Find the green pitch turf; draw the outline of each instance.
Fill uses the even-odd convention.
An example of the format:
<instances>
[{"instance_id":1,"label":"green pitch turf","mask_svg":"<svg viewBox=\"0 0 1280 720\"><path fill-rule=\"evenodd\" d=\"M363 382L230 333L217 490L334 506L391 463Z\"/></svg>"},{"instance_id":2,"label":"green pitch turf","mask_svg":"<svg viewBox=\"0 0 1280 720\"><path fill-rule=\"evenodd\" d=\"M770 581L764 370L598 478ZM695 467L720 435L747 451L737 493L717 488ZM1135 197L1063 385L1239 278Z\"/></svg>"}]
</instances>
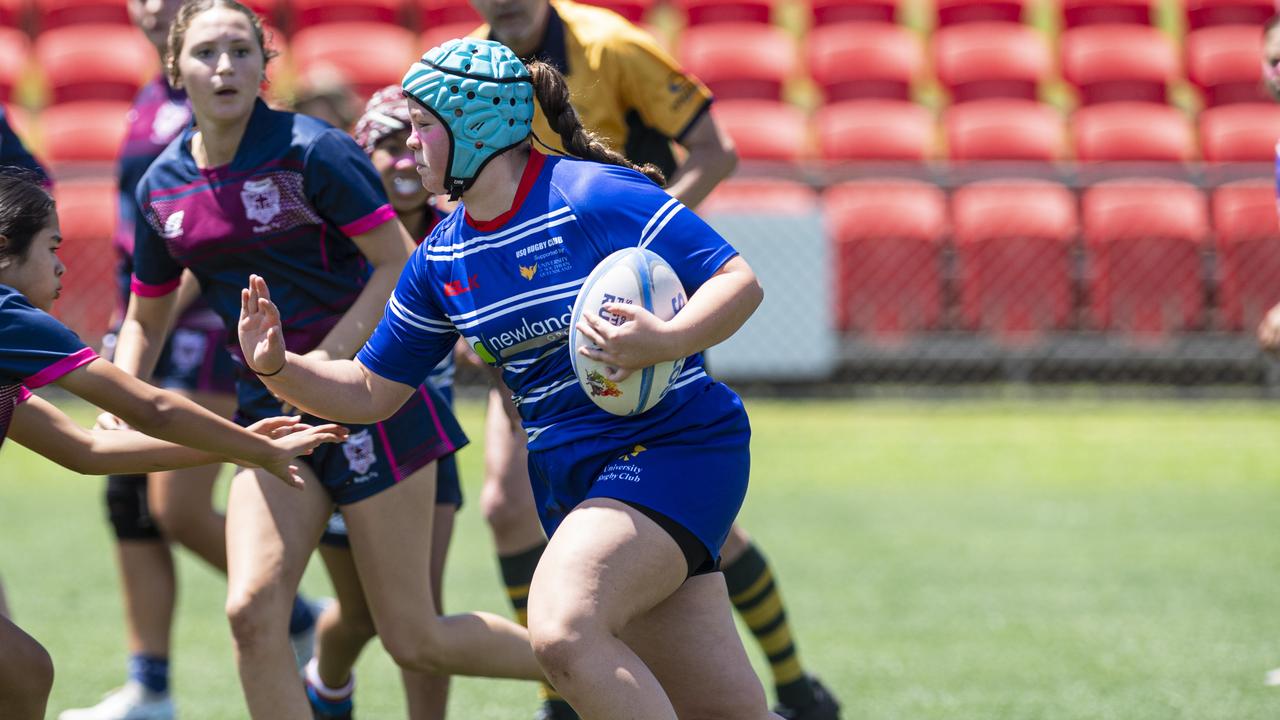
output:
<instances>
[{"instance_id":1,"label":"green pitch turf","mask_svg":"<svg viewBox=\"0 0 1280 720\"><path fill-rule=\"evenodd\" d=\"M1280 665L1280 405L1198 403L874 403L753 401L749 403L755 431L752 487L740 520L774 562L804 661L842 697L846 719L1229 720L1278 716L1280 689L1263 686L1264 672ZM18 622L51 649L58 672L49 714L93 702L124 676L121 610L99 479L73 476L9 443L0 455L0 566ZM180 552L180 610L175 634L174 687L181 715L188 720L219 720L245 717L223 615L223 580ZM447 576L446 609L507 610L477 501L481 454L477 442L461 456L468 503L460 514ZM452 717L475 720L531 718L534 689L516 682L460 679L453 684ZM380 647L371 647L359 666L358 714L366 720L404 717L398 675ZM317 561L303 584L313 596L332 593ZM463 424L479 435L480 406L464 402Z\"/></svg>"}]
</instances>

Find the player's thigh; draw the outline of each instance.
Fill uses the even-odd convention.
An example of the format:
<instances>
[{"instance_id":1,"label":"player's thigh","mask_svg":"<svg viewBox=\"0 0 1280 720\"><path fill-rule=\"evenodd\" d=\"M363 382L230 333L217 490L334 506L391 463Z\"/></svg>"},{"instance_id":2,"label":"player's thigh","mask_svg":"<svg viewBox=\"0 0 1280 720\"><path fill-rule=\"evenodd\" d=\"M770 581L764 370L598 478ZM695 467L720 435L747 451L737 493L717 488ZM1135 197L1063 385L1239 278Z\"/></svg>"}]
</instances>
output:
<instances>
[{"instance_id":1,"label":"player's thigh","mask_svg":"<svg viewBox=\"0 0 1280 720\"><path fill-rule=\"evenodd\" d=\"M380 492L342 507L351 548L367 601L380 633L385 637L404 624L422 622L427 618L435 619L437 611L432 600L431 551L435 511L435 463L430 463Z\"/></svg>"},{"instance_id":2,"label":"player's thigh","mask_svg":"<svg viewBox=\"0 0 1280 720\"><path fill-rule=\"evenodd\" d=\"M660 526L630 505L608 498L588 499L570 512L553 535L539 563L531 585L528 608L529 626L535 642L560 639L583 629L598 629L617 634L636 617L662 602L682 584L688 567L677 542Z\"/></svg>"},{"instance_id":3,"label":"player's thigh","mask_svg":"<svg viewBox=\"0 0 1280 720\"><path fill-rule=\"evenodd\" d=\"M712 573L689 578L676 592L648 612L636 617L621 633L621 639L641 657L659 681L681 717L762 717L767 705L764 690L750 663L733 620L731 608L722 573Z\"/></svg>"},{"instance_id":4,"label":"player's thigh","mask_svg":"<svg viewBox=\"0 0 1280 720\"><path fill-rule=\"evenodd\" d=\"M332 511L332 500L308 465L300 462L297 469L305 484L301 490L287 486L279 479L260 469L240 469L232 480L227 506L227 549L229 598L236 598L238 593L253 593L270 584L282 583L284 587L295 589Z\"/></svg>"}]
</instances>

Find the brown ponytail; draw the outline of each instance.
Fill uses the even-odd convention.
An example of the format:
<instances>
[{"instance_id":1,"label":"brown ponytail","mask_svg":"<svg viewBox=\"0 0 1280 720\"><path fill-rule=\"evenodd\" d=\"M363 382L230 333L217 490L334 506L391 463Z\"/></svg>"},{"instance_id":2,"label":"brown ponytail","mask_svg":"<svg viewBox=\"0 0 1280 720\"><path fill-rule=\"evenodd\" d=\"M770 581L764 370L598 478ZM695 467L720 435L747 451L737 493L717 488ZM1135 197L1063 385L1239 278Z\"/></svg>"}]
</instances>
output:
<instances>
[{"instance_id":1,"label":"brown ponytail","mask_svg":"<svg viewBox=\"0 0 1280 720\"><path fill-rule=\"evenodd\" d=\"M643 174L660 187L665 186L666 179L661 170L651 164L637 165L618 152L609 147L599 136L583 127L579 118L569 99L569 90L563 75L554 67L536 59L528 64L535 95L552 130L558 134L566 151L575 157L633 169Z\"/></svg>"}]
</instances>

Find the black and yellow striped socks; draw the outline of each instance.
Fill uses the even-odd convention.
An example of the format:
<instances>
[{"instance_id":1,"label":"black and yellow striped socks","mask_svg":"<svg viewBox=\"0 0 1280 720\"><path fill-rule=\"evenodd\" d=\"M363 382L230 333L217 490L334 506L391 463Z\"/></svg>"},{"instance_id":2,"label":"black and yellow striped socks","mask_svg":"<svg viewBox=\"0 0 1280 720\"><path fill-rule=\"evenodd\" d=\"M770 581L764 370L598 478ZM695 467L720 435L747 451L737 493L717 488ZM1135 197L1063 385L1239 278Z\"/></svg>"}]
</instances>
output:
<instances>
[{"instance_id":1,"label":"black and yellow striped socks","mask_svg":"<svg viewBox=\"0 0 1280 720\"><path fill-rule=\"evenodd\" d=\"M527 608L530 585L537 565L546 547L544 542L534 547L515 555L499 556L500 571L517 620L521 625L527 627L528 623ZM539 696L544 701L564 702L563 698L549 685L545 683L540 683Z\"/></svg>"},{"instance_id":2,"label":"black and yellow striped socks","mask_svg":"<svg viewBox=\"0 0 1280 720\"><path fill-rule=\"evenodd\" d=\"M731 601L753 634L769 661L779 702L786 706L803 708L814 704L815 698L810 683L802 668L788 622L782 598L765 557L752 541L743 554L730 565L722 567Z\"/></svg>"}]
</instances>

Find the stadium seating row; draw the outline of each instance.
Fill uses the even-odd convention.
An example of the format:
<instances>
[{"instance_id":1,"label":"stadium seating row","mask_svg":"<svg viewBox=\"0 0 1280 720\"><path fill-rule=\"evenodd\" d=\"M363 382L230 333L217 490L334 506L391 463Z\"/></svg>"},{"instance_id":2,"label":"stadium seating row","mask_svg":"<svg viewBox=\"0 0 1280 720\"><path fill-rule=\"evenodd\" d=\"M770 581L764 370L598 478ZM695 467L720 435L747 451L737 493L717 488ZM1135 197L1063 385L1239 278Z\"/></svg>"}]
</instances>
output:
<instances>
[{"instance_id":1,"label":"stadium seating row","mask_svg":"<svg viewBox=\"0 0 1280 720\"><path fill-rule=\"evenodd\" d=\"M472 20L476 17L465 0L251 0L247 3L271 23L294 29L326 22L366 21L416 24L419 29ZM124 0L0 0L0 26L31 28L38 31L74 23L127 22ZM1157 0L1059 0L1056 5L1062 25L1068 28L1101 23L1152 24ZM679 11L690 26L728 22L771 23L781 2L774 0L672 0L671 4ZM817 26L854 22L901 22L908 0L810 0L806 3L811 24ZM1276 11L1271 0L1186 0L1183 4L1188 29L1239 23L1257 27ZM935 0L935 22L938 27L974 22L1022 22L1034 0ZM590 0L595 4L613 9L634 22L643 22L658 0Z\"/></svg>"},{"instance_id":2,"label":"stadium seating row","mask_svg":"<svg viewBox=\"0 0 1280 720\"><path fill-rule=\"evenodd\" d=\"M1194 186L1169 180L1133 179L1097 183L1078 194L1060 184L1033 180L973 182L948 194L934 184L898 179L861 180L834 185L820 195L803 184L776 180L746 179L729 182L716 191L699 212L823 212L832 244L836 320L839 330L883 338L944 329L987 332L1013 337L1064 330L1093 330L1148 337L1204 329L1248 333L1280 298L1280 232L1273 184L1262 179L1222 185L1207 196Z\"/></svg>"},{"instance_id":3,"label":"stadium seating row","mask_svg":"<svg viewBox=\"0 0 1280 720\"><path fill-rule=\"evenodd\" d=\"M1280 300L1280 228L1276 216L1274 187L1267 181L1247 181L1221 186L1207 195L1185 183L1149 179L1103 182L1076 193L1062 185L1041 181L985 181L958 188L949 195L931 183L886 179L855 181L831 186L821 195L806 185L782 180L738 179L723 184L699 211L707 216L727 212L823 213L831 242L836 326L840 331L887 339L906 334L946 329L985 332L1007 337L1079 329L1145 336L1204 330L1250 332L1268 308ZM80 314L68 321L91 338L104 329L114 289L110 258L116 199L113 181L106 179L60 181L55 188L64 239L62 254L69 267L60 308Z\"/></svg>"}]
</instances>

